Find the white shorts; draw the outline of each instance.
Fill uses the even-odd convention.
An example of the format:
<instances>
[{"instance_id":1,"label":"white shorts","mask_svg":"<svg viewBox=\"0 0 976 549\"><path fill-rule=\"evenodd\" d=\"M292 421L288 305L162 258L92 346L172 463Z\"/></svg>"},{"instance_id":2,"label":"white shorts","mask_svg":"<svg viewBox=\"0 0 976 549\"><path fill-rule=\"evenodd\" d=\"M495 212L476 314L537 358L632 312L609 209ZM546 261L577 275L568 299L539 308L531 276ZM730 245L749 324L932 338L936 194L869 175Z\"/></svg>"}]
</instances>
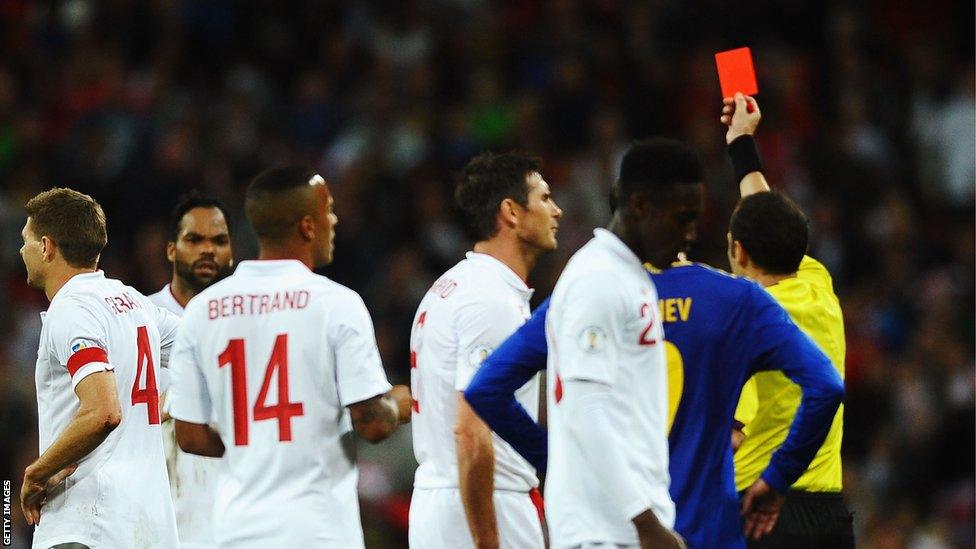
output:
<instances>
[{"instance_id":1,"label":"white shorts","mask_svg":"<svg viewBox=\"0 0 976 549\"><path fill-rule=\"evenodd\" d=\"M455 488L439 489L414 489L409 514L409 545L411 549L465 549L474 547L459 490ZM495 491L493 498L497 520L500 549L544 549L544 541L539 512L528 492Z\"/></svg>"}]
</instances>

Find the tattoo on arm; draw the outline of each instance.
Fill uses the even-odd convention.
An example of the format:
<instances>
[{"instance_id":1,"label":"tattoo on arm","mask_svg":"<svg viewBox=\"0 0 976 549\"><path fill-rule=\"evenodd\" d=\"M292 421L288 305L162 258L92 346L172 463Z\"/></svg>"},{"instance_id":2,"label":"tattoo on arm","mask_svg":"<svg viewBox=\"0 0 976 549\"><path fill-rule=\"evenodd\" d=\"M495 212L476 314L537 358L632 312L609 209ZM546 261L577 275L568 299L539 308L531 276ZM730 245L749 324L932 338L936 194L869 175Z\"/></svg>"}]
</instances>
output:
<instances>
[{"instance_id":1,"label":"tattoo on arm","mask_svg":"<svg viewBox=\"0 0 976 549\"><path fill-rule=\"evenodd\" d=\"M396 403L388 395L379 395L370 399L348 406L356 433L371 442L378 442L388 437L399 426L399 417Z\"/></svg>"}]
</instances>

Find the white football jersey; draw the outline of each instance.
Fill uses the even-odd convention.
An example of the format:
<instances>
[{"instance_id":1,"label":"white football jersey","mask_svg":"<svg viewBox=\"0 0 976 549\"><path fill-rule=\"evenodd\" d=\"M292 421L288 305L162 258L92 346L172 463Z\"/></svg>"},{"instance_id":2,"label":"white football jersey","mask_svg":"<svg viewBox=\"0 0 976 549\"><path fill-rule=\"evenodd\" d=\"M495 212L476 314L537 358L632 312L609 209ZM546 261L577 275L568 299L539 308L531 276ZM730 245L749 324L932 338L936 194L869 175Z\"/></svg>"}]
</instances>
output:
<instances>
[{"instance_id":1,"label":"white football jersey","mask_svg":"<svg viewBox=\"0 0 976 549\"><path fill-rule=\"evenodd\" d=\"M596 228L595 237L571 258L555 286L546 321L549 378L547 387L549 448L545 506L552 547L572 547L588 542L635 544L639 541L628 510L619 509L591 469L591 464L581 456L581 445L587 442L571 435L569 425L576 420L559 405L568 380L584 380L608 385L613 394L613 408L606 411L622 437L626 478L631 478L662 525L672 528L675 508L669 494L667 426L667 372L656 290L637 256L612 232Z\"/></svg>"},{"instance_id":2,"label":"white football jersey","mask_svg":"<svg viewBox=\"0 0 976 549\"><path fill-rule=\"evenodd\" d=\"M204 549L215 545L212 529L212 511L220 459L185 453L179 448L175 438L174 422L168 420L162 427L164 451L180 544L180 549ZM170 284L166 284L160 291L149 296L150 300L157 305L179 316L183 315L184 310L172 293ZM160 390L163 394L168 388L168 383L160 382ZM162 379L168 379L169 367L162 371Z\"/></svg>"},{"instance_id":3,"label":"white football jersey","mask_svg":"<svg viewBox=\"0 0 976 549\"><path fill-rule=\"evenodd\" d=\"M249 548L286 547L363 547L358 500L354 434L347 406L387 392L391 387L382 368L371 319L358 293L315 273L297 260L243 261L234 274L200 293L188 303L172 359L171 415L185 422L214 425L224 444L213 515L214 533L219 547Z\"/></svg>"},{"instance_id":4,"label":"white football jersey","mask_svg":"<svg viewBox=\"0 0 976 549\"><path fill-rule=\"evenodd\" d=\"M62 543L75 542L94 548L130 547L171 549L177 545L174 511L170 497L163 454L156 380L177 332L179 318L158 307L134 289L99 272L74 275L54 296L46 313L42 313L42 327L35 375L38 403L39 449L42 454L61 435L80 407L74 389L87 375L113 369L123 420L100 445L78 463L78 469L50 494L41 509L40 523L35 530L32 547L43 549Z\"/></svg>"},{"instance_id":5,"label":"white football jersey","mask_svg":"<svg viewBox=\"0 0 976 549\"><path fill-rule=\"evenodd\" d=\"M411 387L414 400L411 424L414 450L419 466L416 471L414 486L419 489L458 488L458 465L454 433L457 411L457 394L466 388L484 359L530 316L529 302L532 292L520 278L505 264L489 255L469 252L466 257L437 280L422 300L415 316L411 337ZM495 457L495 489L527 492L538 484L534 468L502 439L493 433ZM516 391L516 397L534 419L537 415L539 386L537 377Z\"/></svg>"}]
</instances>

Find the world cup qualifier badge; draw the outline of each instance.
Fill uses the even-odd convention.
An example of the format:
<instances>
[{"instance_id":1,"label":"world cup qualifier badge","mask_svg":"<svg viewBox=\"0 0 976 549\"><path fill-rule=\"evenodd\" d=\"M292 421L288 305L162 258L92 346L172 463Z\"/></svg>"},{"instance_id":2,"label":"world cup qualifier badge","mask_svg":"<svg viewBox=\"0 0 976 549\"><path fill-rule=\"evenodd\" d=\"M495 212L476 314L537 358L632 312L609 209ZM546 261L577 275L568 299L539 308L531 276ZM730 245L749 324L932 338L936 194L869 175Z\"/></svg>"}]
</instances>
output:
<instances>
[{"instance_id":1,"label":"world cup qualifier badge","mask_svg":"<svg viewBox=\"0 0 976 549\"><path fill-rule=\"evenodd\" d=\"M492 348L484 345L480 345L471 350L468 357L469 363L470 364L478 368L485 361L492 352Z\"/></svg>"},{"instance_id":2,"label":"world cup qualifier badge","mask_svg":"<svg viewBox=\"0 0 976 549\"><path fill-rule=\"evenodd\" d=\"M588 326L581 331L578 341L580 349L585 352L589 352L593 353L602 351L606 345L607 336L605 331L601 328L597 326Z\"/></svg>"}]
</instances>

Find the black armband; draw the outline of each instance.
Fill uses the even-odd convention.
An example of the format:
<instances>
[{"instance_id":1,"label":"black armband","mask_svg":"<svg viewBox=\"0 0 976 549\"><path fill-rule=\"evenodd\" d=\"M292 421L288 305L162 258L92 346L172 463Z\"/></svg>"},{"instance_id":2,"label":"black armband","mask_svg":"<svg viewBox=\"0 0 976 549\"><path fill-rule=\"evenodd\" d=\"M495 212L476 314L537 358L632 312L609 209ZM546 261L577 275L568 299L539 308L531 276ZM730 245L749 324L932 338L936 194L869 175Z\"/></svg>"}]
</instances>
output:
<instances>
[{"instance_id":1,"label":"black armband","mask_svg":"<svg viewBox=\"0 0 976 549\"><path fill-rule=\"evenodd\" d=\"M741 135L732 141L728 146L727 151L731 161L735 175L735 180L737 184L748 174L752 172L763 172L764 168L756 143L752 135Z\"/></svg>"}]
</instances>

